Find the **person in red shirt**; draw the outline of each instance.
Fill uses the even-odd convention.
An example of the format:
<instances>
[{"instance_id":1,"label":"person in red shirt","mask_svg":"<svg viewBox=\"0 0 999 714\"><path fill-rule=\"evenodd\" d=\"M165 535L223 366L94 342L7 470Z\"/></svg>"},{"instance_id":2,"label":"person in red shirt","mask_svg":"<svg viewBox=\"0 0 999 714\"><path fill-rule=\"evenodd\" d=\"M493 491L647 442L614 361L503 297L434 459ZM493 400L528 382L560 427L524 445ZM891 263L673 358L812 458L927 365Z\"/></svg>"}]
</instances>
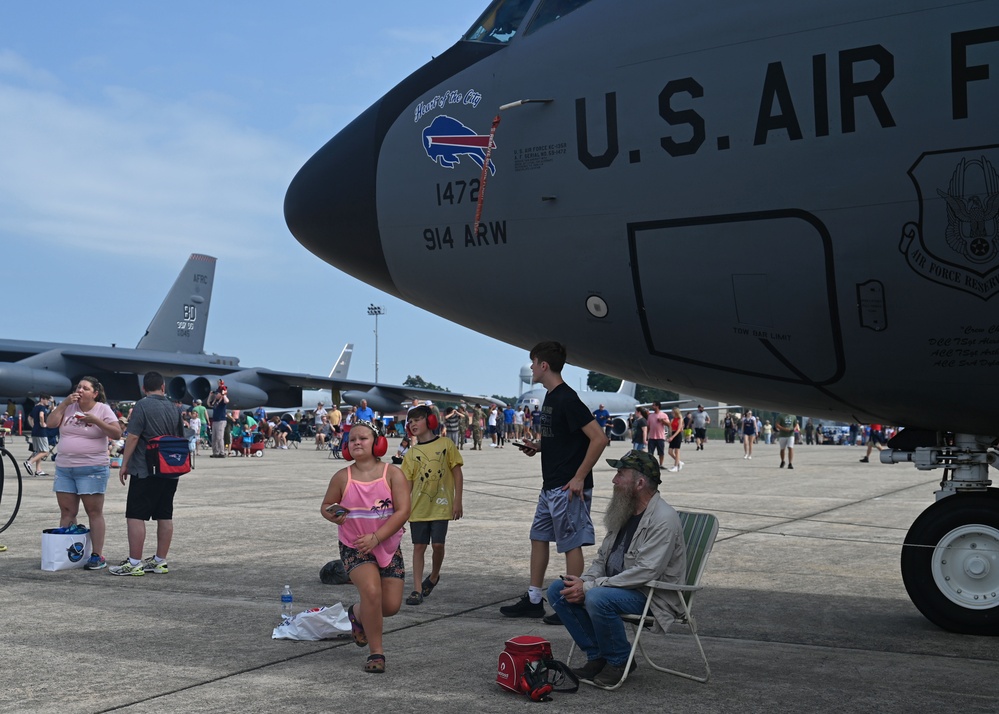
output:
<instances>
[{"instance_id":1,"label":"person in red shirt","mask_svg":"<svg viewBox=\"0 0 999 714\"><path fill-rule=\"evenodd\" d=\"M868 463L872 449L877 448L878 451L882 451L886 446L886 440L882 424L870 424L870 434L867 441L867 450L865 456L859 460L863 463Z\"/></svg>"}]
</instances>

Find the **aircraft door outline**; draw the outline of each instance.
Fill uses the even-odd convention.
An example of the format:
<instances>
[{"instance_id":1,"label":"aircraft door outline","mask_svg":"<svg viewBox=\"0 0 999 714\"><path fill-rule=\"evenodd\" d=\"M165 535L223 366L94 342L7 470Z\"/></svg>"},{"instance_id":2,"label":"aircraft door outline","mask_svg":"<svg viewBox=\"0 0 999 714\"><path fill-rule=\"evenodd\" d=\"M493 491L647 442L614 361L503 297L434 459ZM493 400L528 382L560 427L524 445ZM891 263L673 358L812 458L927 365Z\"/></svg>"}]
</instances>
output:
<instances>
[{"instance_id":1,"label":"aircraft door outline","mask_svg":"<svg viewBox=\"0 0 999 714\"><path fill-rule=\"evenodd\" d=\"M831 236L827 228L814 214L798 209L703 216L630 223L627 227L634 287L640 321L650 355L707 368L818 388L837 383L845 374L845 358L836 289ZM668 303L684 305L684 314L654 314L647 307L658 302L645 296L663 288L677 293L677 300ZM696 353L713 355L709 361L692 355Z\"/></svg>"}]
</instances>

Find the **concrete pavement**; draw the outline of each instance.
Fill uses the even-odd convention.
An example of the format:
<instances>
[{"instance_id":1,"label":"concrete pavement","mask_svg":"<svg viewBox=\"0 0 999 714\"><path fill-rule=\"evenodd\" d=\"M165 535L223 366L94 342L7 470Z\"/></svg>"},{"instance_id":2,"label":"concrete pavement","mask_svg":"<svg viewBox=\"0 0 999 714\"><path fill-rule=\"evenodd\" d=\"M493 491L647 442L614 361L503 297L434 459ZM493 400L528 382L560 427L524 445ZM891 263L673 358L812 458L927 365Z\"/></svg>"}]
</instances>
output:
<instances>
[{"instance_id":1,"label":"concrete pavement","mask_svg":"<svg viewBox=\"0 0 999 714\"><path fill-rule=\"evenodd\" d=\"M420 607L406 606L386 623L387 674L376 676L360 672L366 653L347 640L310 643L272 640L282 586L291 583L297 608L355 602L353 586L324 586L317 577L322 564L336 557L336 529L318 515L320 500L333 470L343 465L306 446L297 451L267 451L265 458L198 459L196 470L182 478L176 502L176 529L168 574L113 578L105 571L42 572L39 568L40 530L59 524L51 477L25 477L20 515L0 539L10 550L0 554L0 712L270 712L385 711L496 712L540 707L495 685L496 661L506 638L537 633L551 639L557 657L564 658L569 644L564 629L500 616L497 608L518 598L528 585L528 532L540 481L540 464L512 448L465 452L465 518L451 527L441 584ZM944 633L923 618L906 597L897 562L908 525L930 503L937 478L903 465L859 464L860 448L826 446L798 447L793 471L778 469L777 446L758 446L752 461L742 459L742 447L712 441L702 453L685 446L683 472L664 475L663 494L676 508L714 512L722 526L694 609L713 677L704 685L661 674L644 665L615 693L582 686L577 694L560 694L547 706L591 711L776 712L995 712L999 640ZM126 555L124 490L113 476L106 504L109 564ZM683 667L699 665L690 637L679 632L649 639L654 651ZM601 461L592 505L599 538L613 470ZM15 492L7 461L0 524L8 519ZM28 455L22 438L7 441L18 462ZM562 572L564 560L553 551L548 580ZM627 447L615 441L604 456L621 456ZM408 567L411 553L406 536L403 549ZM153 553L153 527L145 554Z\"/></svg>"}]
</instances>

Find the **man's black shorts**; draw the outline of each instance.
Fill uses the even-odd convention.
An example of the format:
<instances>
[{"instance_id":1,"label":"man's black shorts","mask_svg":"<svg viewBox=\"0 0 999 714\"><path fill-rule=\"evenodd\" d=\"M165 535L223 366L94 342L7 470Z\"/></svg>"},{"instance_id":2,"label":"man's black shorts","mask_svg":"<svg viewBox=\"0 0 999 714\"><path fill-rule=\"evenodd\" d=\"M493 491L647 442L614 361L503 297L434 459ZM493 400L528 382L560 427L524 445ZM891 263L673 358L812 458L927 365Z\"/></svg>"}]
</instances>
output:
<instances>
[{"instance_id":1,"label":"man's black shorts","mask_svg":"<svg viewBox=\"0 0 999 714\"><path fill-rule=\"evenodd\" d=\"M174 494L177 488L178 479L172 479L153 477L139 478L132 474L127 496L126 507L126 518L142 520L172 520Z\"/></svg>"}]
</instances>

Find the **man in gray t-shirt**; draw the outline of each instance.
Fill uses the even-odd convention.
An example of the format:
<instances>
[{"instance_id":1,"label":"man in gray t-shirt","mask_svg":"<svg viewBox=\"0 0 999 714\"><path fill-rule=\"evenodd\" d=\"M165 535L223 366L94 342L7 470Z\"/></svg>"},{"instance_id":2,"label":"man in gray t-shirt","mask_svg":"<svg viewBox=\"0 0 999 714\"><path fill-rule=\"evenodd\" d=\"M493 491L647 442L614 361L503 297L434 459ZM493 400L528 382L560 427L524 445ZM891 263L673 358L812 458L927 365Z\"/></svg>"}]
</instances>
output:
<instances>
[{"instance_id":1,"label":"man in gray t-shirt","mask_svg":"<svg viewBox=\"0 0 999 714\"><path fill-rule=\"evenodd\" d=\"M695 450L702 450L706 441L706 427L711 421L709 416L702 405L698 405L697 410L692 413L692 426L697 445Z\"/></svg>"},{"instance_id":2,"label":"man in gray t-shirt","mask_svg":"<svg viewBox=\"0 0 999 714\"><path fill-rule=\"evenodd\" d=\"M151 438L164 435L183 436L183 424L179 409L165 395L165 383L162 375L151 371L143 377L143 387L146 397L135 404L131 414L119 476L120 483L129 487L126 505L126 515L129 550L129 557L108 570L113 575L141 576L147 573L165 574L169 571L166 559L173 533L173 502L178 479L149 475L146 459L146 445ZM155 555L143 560L142 555L146 531L146 520L157 520L157 545ZM133 476L132 481L128 483L129 474Z\"/></svg>"}]
</instances>

